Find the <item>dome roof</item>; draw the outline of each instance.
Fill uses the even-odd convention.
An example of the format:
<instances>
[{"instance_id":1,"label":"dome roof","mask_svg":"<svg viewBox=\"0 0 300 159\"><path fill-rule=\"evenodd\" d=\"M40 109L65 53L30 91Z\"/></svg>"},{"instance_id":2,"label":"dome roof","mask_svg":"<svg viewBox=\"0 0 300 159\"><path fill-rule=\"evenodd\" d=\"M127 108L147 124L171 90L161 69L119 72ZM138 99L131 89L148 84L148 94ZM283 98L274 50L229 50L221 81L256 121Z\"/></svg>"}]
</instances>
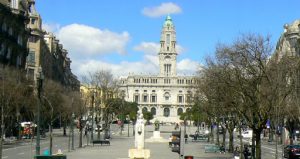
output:
<instances>
[{"instance_id":1,"label":"dome roof","mask_svg":"<svg viewBox=\"0 0 300 159\"><path fill-rule=\"evenodd\" d=\"M164 21L164 26L173 26L173 24L172 19L170 15L169 14L166 18L165 23Z\"/></svg>"}]
</instances>

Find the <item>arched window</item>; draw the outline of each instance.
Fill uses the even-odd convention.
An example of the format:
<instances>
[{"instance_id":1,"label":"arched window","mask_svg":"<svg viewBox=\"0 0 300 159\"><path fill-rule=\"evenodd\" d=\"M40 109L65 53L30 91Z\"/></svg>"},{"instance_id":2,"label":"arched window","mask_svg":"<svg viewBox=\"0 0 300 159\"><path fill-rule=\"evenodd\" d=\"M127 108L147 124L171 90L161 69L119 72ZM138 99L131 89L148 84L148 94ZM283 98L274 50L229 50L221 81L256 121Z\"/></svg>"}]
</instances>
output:
<instances>
[{"instance_id":1,"label":"arched window","mask_svg":"<svg viewBox=\"0 0 300 159\"><path fill-rule=\"evenodd\" d=\"M177 113L177 115L181 115L183 113L183 109L182 108L178 108Z\"/></svg>"},{"instance_id":2,"label":"arched window","mask_svg":"<svg viewBox=\"0 0 300 159\"><path fill-rule=\"evenodd\" d=\"M148 111L147 107L143 107L142 109L142 113L148 112Z\"/></svg>"},{"instance_id":3,"label":"arched window","mask_svg":"<svg viewBox=\"0 0 300 159\"><path fill-rule=\"evenodd\" d=\"M164 114L163 114L165 117L169 117L170 115L170 109L168 108L164 108Z\"/></svg>"},{"instance_id":4,"label":"arched window","mask_svg":"<svg viewBox=\"0 0 300 159\"><path fill-rule=\"evenodd\" d=\"M154 107L152 107L151 110L152 115L156 115L156 108Z\"/></svg>"}]
</instances>

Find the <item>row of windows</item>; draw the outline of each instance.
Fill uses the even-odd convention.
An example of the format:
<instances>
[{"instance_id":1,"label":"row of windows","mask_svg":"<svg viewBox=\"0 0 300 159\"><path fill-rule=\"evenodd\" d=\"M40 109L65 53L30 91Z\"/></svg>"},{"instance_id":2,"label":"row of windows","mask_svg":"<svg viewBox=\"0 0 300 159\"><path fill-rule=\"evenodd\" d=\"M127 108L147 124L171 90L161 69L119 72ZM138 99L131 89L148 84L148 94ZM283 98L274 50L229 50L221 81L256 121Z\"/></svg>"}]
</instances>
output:
<instances>
[{"instance_id":1,"label":"row of windows","mask_svg":"<svg viewBox=\"0 0 300 159\"><path fill-rule=\"evenodd\" d=\"M157 101L157 96L155 93L154 95L150 95L150 102L152 103L156 103ZM180 103L184 103L184 95L178 95L177 98L177 102ZM145 94L143 95L142 96L142 102L148 102L149 98L148 100L149 95ZM140 95L136 94L134 96L134 102L138 102L136 103L140 102L139 96ZM190 97L191 99L190 95L188 95L186 96L186 100L185 102L189 103L191 101ZM165 100L168 101L170 99L170 95L164 95Z\"/></svg>"},{"instance_id":2,"label":"row of windows","mask_svg":"<svg viewBox=\"0 0 300 159\"><path fill-rule=\"evenodd\" d=\"M189 79L177 79L177 84L198 84L199 82L200 81ZM143 78L139 79L134 79L134 83L158 83L158 79L146 79ZM171 83L171 79L164 79L164 84L169 84Z\"/></svg>"},{"instance_id":3,"label":"row of windows","mask_svg":"<svg viewBox=\"0 0 300 159\"><path fill-rule=\"evenodd\" d=\"M197 80L185 79L178 79L177 82L177 84L196 84L197 83L198 85L198 81Z\"/></svg>"},{"instance_id":4,"label":"row of windows","mask_svg":"<svg viewBox=\"0 0 300 159\"><path fill-rule=\"evenodd\" d=\"M139 92L139 90L135 90L135 92ZM147 92L147 90L143 90L143 92ZM152 92L157 92L154 90L152 90Z\"/></svg>"},{"instance_id":5,"label":"row of windows","mask_svg":"<svg viewBox=\"0 0 300 159\"><path fill-rule=\"evenodd\" d=\"M158 83L158 80L156 79L147 79L141 78L143 79L134 79L134 83Z\"/></svg>"},{"instance_id":6,"label":"row of windows","mask_svg":"<svg viewBox=\"0 0 300 159\"><path fill-rule=\"evenodd\" d=\"M2 23L2 27L0 28L2 28L2 32L7 32L9 36L13 36L14 37L15 36L16 38L15 38L17 43L21 46L23 46L23 39L22 35L19 34L18 36L16 32L16 35L15 35L14 34L13 28L12 27L8 27L6 23Z\"/></svg>"},{"instance_id":7,"label":"row of windows","mask_svg":"<svg viewBox=\"0 0 300 159\"><path fill-rule=\"evenodd\" d=\"M163 112L163 116L168 117L170 116L170 108L164 108ZM156 115L156 108L154 107L153 106L150 110L150 112L153 114L151 115ZM178 108L177 110L177 114L178 116L182 114L183 112L183 108ZM148 108L147 107L143 107L142 110L143 113L148 112ZM187 112L188 111L191 109L187 108Z\"/></svg>"},{"instance_id":8,"label":"row of windows","mask_svg":"<svg viewBox=\"0 0 300 159\"><path fill-rule=\"evenodd\" d=\"M7 47L4 43L0 43L0 55L6 59L7 60L11 60L11 59L13 53L13 49L11 47ZM18 55L15 60L16 60L16 66L20 66L22 63L22 59L21 55Z\"/></svg>"},{"instance_id":9,"label":"row of windows","mask_svg":"<svg viewBox=\"0 0 300 159\"><path fill-rule=\"evenodd\" d=\"M152 103L156 103L157 101L157 96L155 95L151 95L151 96L150 100L151 98L150 102ZM134 102L138 102L137 103L141 100L139 100L139 95L134 95ZM148 102L148 95L143 95L143 99L142 102Z\"/></svg>"},{"instance_id":10,"label":"row of windows","mask_svg":"<svg viewBox=\"0 0 300 159\"><path fill-rule=\"evenodd\" d=\"M171 83L171 79L164 79L164 84L170 84Z\"/></svg>"}]
</instances>

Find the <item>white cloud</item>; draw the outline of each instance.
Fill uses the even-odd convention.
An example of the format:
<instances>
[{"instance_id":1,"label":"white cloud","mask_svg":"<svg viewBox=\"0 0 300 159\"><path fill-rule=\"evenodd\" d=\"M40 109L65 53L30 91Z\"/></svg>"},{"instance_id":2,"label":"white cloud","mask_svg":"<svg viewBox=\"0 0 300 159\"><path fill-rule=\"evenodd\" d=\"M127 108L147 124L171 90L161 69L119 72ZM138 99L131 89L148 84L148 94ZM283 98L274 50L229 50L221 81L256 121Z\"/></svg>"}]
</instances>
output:
<instances>
[{"instance_id":1,"label":"white cloud","mask_svg":"<svg viewBox=\"0 0 300 159\"><path fill-rule=\"evenodd\" d=\"M185 47L184 49L181 45L176 45L176 50L178 54L180 54L184 52L185 51Z\"/></svg>"},{"instance_id":2,"label":"white cloud","mask_svg":"<svg viewBox=\"0 0 300 159\"><path fill-rule=\"evenodd\" d=\"M159 61L157 56L151 55L145 55L144 59L141 61L132 62L124 61L121 62L116 64L109 63L102 61L90 60L80 61L76 61L75 65L74 66L75 74L78 75L79 79L81 79L81 76L86 75L90 72L92 73L98 70L107 70L111 72L116 77L124 76L128 76L130 74L141 75L139 74L148 75L158 75L159 71ZM180 75L195 75L200 68L200 67L199 63L190 59L183 59L177 63L177 74Z\"/></svg>"},{"instance_id":3,"label":"white cloud","mask_svg":"<svg viewBox=\"0 0 300 159\"><path fill-rule=\"evenodd\" d=\"M200 67L199 63L190 59L183 59L177 63L177 70L179 75L192 75L196 73L197 73L197 72L200 68Z\"/></svg>"},{"instance_id":4,"label":"white cloud","mask_svg":"<svg viewBox=\"0 0 300 159\"><path fill-rule=\"evenodd\" d=\"M158 67L159 65L159 59L157 55L145 55L144 57L146 61Z\"/></svg>"},{"instance_id":5,"label":"white cloud","mask_svg":"<svg viewBox=\"0 0 300 159\"><path fill-rule=\"evenodd\" d=\"M45 31L55 33L60 29L60 25L55 23L43 23L42 26L43 30L47 30Z\"/></svg>"},{"instance_id":6,"label":"white cloud","mask_svg":"<svg viewBox=\"0 0 300 159\"><path fill-rule=\"evenodd\" d=\"M125 48L130 38L129 33L127 32L118 33L107 30L102 30L98 28L80 24L70 24L59 29L57 36L66 49L74 54L81 55L85 54L92 55L101 55L109 53L118 53L122 54L126 53Z\"/></svg>"},{"instance_id":7,"label":"white cloud","mask_svg":"<svg viewBox=\"0 0 300 159\"><path fill-rule=\"evenodd\" d=\"M144 52L146 54L157 55L159 53L160 45L159 43L151 42L141 42L141 43L133 48L134 50ZM183 53L185 49L181 46L180 45L176 45L176 49L178 54Z\"/></svg>"},{"instance_id":8,"label":"white cloud","mask_svg":"<svg viewBox=\"0 0 300 159\"><path fill-rule=\"evenodd\" d=\"M126 76L130 74L148 74L157 75L159 72L159 62L158 55L160 44L153 42L142 42L133 48L133 49L144 53L143 59L133 62L126 61L124 60L118 63L112 63L104 62L98 55L102 55L110 53L117 53L122 54L126 52L125 49L130 37L128 32L118 33L89 26L78 24L73 24L61 27L58 25L50 25L46 24L43 28L56 32L56 35L65 49L67 49L72 62L71 67L72 67L72 71L81 81L81 77L89 72L93 72L97 70L109 70L117 77L122 76ZM191 75L195 73L198 68L198 63L189 59L185 59L178 62L177 69L179 75ZM184 47L177 45L178 54L184 51Z\"/></svg>"},{"instance_id":9,"label":"white cloud","mask_svg":"<svg viewBox=\"0 0 300 159\"><path fill-rule=\"evenodd\" d=\"M157 66L149 61L145 60L146 61L132 62L123 61L117 64L114 64L101 61L92 60L88 60L88 61L78 63L77 65L76 72L77 75L80 75L79 78L80 79L82 75L87 75L87 73L92 72L92 73L98 70L107 70L111 72L116 77L122 76L126 76L130 74L157 74L159 70L158 71L158 66Z\"/></svg>"},{"instance_id":10,"label":"white cloud","mask_svg":"<svg viewBox=\"0 0 300 159\"><path fill-rule=\"evenodd\" d=\"M150 42L142 42L142 43L134 47L134 50L144 52L146 54L150 54L155 55L153 54L158 54L160 46L158 43Z\"/></svg>"},{"instance_id":11,"label":"white cloud","mask_svg":"<svg viewBox=\"0 0 300 159\"><path fill-rule=\"evenodd\" d=\"M182 10L179 6L174 3L170 2L166 3L162 3L160 6L150 7L145 7L142 11L143 14L150 17L158 17L169 14L177 14L182 12Z\"/></svg>"}]
</instances>

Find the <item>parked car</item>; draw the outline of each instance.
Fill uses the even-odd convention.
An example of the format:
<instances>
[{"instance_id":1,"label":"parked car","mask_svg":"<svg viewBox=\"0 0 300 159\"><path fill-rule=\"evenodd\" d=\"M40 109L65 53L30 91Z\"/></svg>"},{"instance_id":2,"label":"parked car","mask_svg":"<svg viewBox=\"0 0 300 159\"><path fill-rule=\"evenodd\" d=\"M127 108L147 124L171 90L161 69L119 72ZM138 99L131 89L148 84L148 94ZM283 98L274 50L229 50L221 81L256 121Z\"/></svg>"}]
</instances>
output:
<instances>
[{"instance_id":1,"label":"parked car","mask_svg":"<svg viewBox=\"0 0 300 159\"><path fill-rule=\"evenodd\" d=\"M290 159L295 158L299 158L300 156L300 145L287 145L284 149L284 157Z\"/></svg>"},{"instance_id":2,"label":"parked car","mask_svg":"<svg viewBox=\"0 0 300 159\"><path fill-rule=\"evenodd\" d=\"M247 130L242 132L242 137L245 138L252 138L253 131L251 130Z\"/></svg>"}]
</instances>

